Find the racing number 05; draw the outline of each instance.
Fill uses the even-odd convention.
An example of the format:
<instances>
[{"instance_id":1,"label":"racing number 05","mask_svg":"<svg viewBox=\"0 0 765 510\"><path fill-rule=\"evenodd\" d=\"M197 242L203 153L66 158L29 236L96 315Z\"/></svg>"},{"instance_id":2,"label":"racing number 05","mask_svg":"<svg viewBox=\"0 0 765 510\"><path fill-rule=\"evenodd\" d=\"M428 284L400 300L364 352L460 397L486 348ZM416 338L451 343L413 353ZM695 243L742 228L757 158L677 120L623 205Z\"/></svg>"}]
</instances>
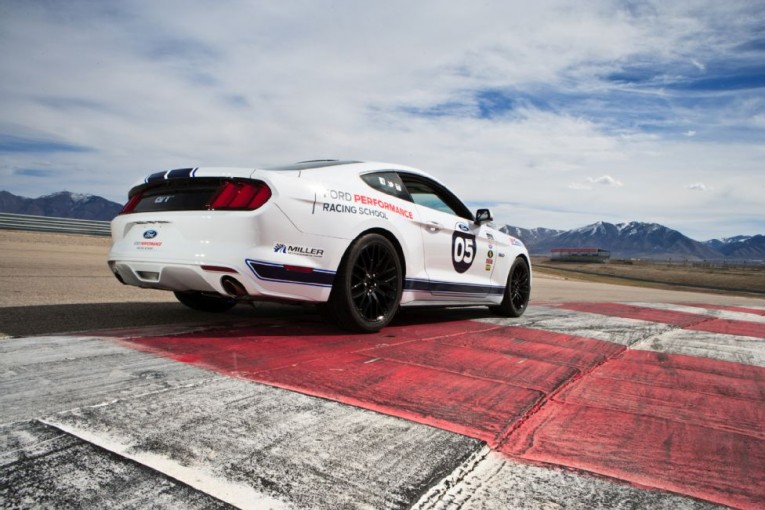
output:
<instances>
[{"instance_id":1,"label":"racing number 05","mask_svg":"<svg viewBox=\"0 0 765 510\"><path fill-rule=\"evenodd\" d=\"M462 273L466 272L471 266L475 257L476 245L475 235L467 233L454 231L452 238L452 260L455 271Z\"/></svg>"}]
</instances>

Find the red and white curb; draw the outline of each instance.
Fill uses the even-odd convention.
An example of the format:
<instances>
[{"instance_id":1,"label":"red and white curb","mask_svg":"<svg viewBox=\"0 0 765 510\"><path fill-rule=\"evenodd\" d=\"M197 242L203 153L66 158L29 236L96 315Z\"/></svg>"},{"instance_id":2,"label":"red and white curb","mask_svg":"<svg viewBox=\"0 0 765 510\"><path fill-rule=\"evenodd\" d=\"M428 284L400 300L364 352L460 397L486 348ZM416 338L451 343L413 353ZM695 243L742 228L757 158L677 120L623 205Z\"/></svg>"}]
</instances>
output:
<instances>
[{"instance_id":1,"label":"red and white curb","mask_svg":"<svg viewBox=\"0 0 765 510\"><path fill-rule=\"evenodd\" d=\"M765 494L765 308L633 303L569 303L531 308L523 318L512 320L461 320L434 322L398 322L376 335L343 335L315 321L260 320L241 327L159 335L136 331L119 337L120 344L147 354L205 369L239 382L251 381L364 409L459 434L485 444L452 471L416 498L404 490L392 506L409 506L416 501L419 508L493 508L554 505L574 501L570 506L607 507L637 498L642 506L701 508L704 501L740 508L762 508ZM45 422L96 436L91 421L71 413ZM140 426L118 440L122 452L143 450ZM276 500L301 507L306 501L277 490ZM92 411L90 419L108 421L110 434L120 425L101 411ZM422 445L430 441L417 429L408 429ZM196 448L182 443L173 447L184 451ZM455 451L464 452L465 445L453 444Z\"/></svg>"}]
</instances>

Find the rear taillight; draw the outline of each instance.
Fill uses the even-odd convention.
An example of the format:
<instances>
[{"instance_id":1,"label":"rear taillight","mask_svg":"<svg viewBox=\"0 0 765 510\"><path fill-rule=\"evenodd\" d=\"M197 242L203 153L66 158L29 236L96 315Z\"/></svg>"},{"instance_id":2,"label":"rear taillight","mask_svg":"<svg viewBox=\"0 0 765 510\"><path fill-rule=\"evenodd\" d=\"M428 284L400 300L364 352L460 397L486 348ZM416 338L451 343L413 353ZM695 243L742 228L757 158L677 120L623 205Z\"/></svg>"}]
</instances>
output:
<instances>
[{"instance_id":1,"label":"rear taillight","mask_svg":"<svg viewBox=\"0 0 765 510\"><path fill-rule=\"evenodd\" d=\"M142 193L136 193L131 197L120 212L119 214L124 214L133 212L133 211L142 198Z\"/></svg>"},{"instance_id":2,"label":"rear taillight","mask_svg":"<svg viewBox=\"0 0 765 510\"><path fill-rule=\"evenodd\" d=\"M257 209L266 203L271 196L271 190L266 184L259 182L226 182L214 197L209 205L210 209L222 210L253 210Z\"/></svg>"}]
</instances>

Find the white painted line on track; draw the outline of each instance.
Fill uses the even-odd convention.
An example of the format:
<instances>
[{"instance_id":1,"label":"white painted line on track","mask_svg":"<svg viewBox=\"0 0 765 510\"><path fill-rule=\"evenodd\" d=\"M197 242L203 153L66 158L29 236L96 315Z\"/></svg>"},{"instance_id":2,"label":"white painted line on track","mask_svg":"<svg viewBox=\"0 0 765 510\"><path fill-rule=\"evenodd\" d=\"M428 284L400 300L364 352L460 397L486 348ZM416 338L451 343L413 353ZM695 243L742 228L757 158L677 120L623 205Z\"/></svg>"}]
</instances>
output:
<instances>
[{"instance_id":1,"label":"white painted line on track","mask_svg":"<svg viewBox=\"0 0 765 510\"><path fill-rule=\"evenodd\" d=\"M86 429L67 424L55 423L44 420L38 420L43 423L106 450L155 470L209 495L241 509L252 509L256 510L266 508L276 510L293 508L283 502L261 493L246 485L217 477L197 468L189 468L170 458L149 452L136 452L130 444L123 443L114 437L102 433L96 434Z\"/></svg>"},{"instance_id":2,"label":"white painted line on track","mask_svg":"<svg viewBox=\"0 0 765 510\"><path fill-rule=\"evenodd\" d=\"M765 367L765 339L746 336L731 335L692 330L674 329L638 342L629 348L633 349L686 355Z\"/></svg>"},{"instance_id":3,"label":"white painted line on track","mask_svg":"<svg viewBox=\"0 0 765 510\"><path fill-rule=\"evenodd\" d=\"M688 313L722 319L737 321L755 322L765 324L765 316L752 313L719 309L709 309L701 306L681 305L662 303L652 303L635 302L626 304L660 310L674 311Z\"/></svg>"}]
</instances>

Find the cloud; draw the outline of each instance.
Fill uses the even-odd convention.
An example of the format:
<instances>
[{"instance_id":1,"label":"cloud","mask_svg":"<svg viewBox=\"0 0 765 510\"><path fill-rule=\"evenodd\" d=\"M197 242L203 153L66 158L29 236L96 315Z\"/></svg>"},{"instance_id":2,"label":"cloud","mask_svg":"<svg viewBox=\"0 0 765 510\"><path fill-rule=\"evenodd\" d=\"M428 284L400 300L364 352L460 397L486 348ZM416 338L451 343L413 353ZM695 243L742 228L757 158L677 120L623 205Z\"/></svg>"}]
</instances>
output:
<instances>
[{"instance_id":1,"label":"cloud","mask_svg":"<svg viewBox=\"0 0 765 510\"><path fill-rule=\"evenodd\" d=\"M688 189L695 191L706 191L715 189L710 186L705 185L704 183L698 182L699 183L695 183L688 185Z\"/></svg>"},{"instance_id":2,"label":"cloud","mask_svg":"<svg viewBox=\"0 0 765 510\"><path fill-rule=\"evenodd\" d=\"M64 189L100 194L122 202L131 183L150 172L168 168L205 165L253 166L324 157L393 161L423 168L453 186L466 201L527 204L516 211L507 205L497 222L527 221L526 226L552 226L576 219L642 219L650 211L652 222L673 221L699 205L672 195L690 182L714 180L718 189L731 190L726 207L719 205L708 237L739 235L738 227L765 208L762 196L745 184L760 176L765 122L764 46L760 43L762 20L758 7L747 1L652 2L597 1L573 8L569 1L555 0L538 5L514 0L444 5L439 1L364 3L342 0L322 5L311 2L255 3L239 0L216 3L185 1L96 3L74 0L54 7L44 2L11 2L0 17L0 51L4 56L0 95L0 144L3 188L35 196ZM593 206L571 189L614 190ZM15 174L10 168L38 169L45 159L50 176ZM688 215L687 228L702 228ZM629 186L610 176L616 169ZM555 217L553 206L570 212ZM694 134L703 125L703 144Z\"/></svg>"},{"instance_id":3,"label":"cloud","mask_svg":"<svg viewBox=\"0 0 765 510\"><path fill-rule=\"evenodd\" d=\"M589 190L593 189L593 185L599 185L609 187L622 187L624 183L608 175L604 175L596 178L588 177L582 182L575 182L568 185L569 189L580 190Z\"/></svg>"},{"instance_id":4,"label":"cloud","mask_svg":"<svg viewBox=\"0 0 765 510\"><path fill-rule=\"evenodd\" d=\"M592 178L588 177L586 181L596 184L607 186L619 187L624 186L622 182L608 175L604 175L597 178Z\"/></svg>"},{"instance_id":5,"label":"cloud","mask_svg":"<svg viewBox=\"0 0 765 510\"><path fill-rule=\"evenodd\" d=\"M706 69L706 65L705 65L697 60L692 58L690 61L695 67L701 71L707 70Z\"/></svg>"},{"instance_id":6,"label":"cloud","mask_svg":"<svg viewBox=\"0 0 765 510\"><path fill-rule=\"evenodd\" d=\"M55 175L56 171L51 169L29 168L20 168L14 170L13 173L15 175L33 177L50 177Z\"/></svg>"},{"instance_id":7,"label":"cloud","mask_svg":"<svg viewBox=\"0 0 765 510\"><path fill-rule=\"evenodd\" d=\"M0 133L0 153L14 153L43 154L67 152L72 153L92 152L91 148L74 144L42 138L38 139L19 137Z\"/></svg>"}]
</instances>

